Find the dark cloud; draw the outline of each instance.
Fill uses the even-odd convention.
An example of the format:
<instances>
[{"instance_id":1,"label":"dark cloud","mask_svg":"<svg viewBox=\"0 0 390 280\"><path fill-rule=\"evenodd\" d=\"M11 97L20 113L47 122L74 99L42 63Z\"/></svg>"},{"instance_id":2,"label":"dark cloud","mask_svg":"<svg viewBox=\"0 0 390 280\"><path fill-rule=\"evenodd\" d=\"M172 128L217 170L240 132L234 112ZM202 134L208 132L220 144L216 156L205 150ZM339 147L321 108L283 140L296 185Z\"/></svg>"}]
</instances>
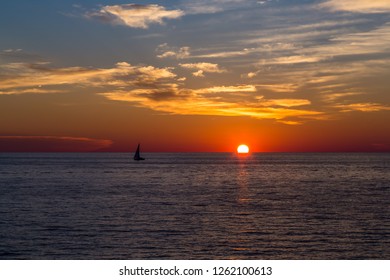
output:
<instances>
[{"instance_id":1,"label":"dark cloud","mask_svg":"<svg viewBox=\"0 0 390 280\"><path fill-rule=\"evenodd\" d=\"M98 151L102 149L107 148L111 146L113 142L111 140L97 139L81 137L69 137L47 136L0 136L0 152L70 152L89 152Z\"/></svg>"}]
</instances>

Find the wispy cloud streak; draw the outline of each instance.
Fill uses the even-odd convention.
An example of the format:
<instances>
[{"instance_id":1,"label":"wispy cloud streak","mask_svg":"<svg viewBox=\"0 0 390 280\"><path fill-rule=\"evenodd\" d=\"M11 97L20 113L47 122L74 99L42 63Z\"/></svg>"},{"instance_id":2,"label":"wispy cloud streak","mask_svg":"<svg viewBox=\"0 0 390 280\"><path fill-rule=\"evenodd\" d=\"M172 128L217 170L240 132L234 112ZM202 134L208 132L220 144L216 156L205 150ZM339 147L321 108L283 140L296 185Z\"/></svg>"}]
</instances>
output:
<instances>
[{"instance_id":1,"label":"wispy cloud streak","mask_svg":"<svg viewBox=\"0 0 390 280\"><path fill-rule=\"evenodd\" d=\"M320 4L320 7L325 7L335 11L346 11L360 13L386 13L390 12L390 2L387 0L329 0Z\"/></svg>"}]
</instances>

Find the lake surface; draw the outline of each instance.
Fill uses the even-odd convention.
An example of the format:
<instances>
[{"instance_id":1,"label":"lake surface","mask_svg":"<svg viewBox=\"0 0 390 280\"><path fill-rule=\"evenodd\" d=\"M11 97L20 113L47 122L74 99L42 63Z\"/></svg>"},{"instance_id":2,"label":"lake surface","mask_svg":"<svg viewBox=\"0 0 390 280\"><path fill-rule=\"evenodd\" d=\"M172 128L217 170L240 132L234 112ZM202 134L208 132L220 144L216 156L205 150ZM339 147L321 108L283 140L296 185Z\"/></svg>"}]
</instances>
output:
<instances>
[{"instance_id":1,"label":"lake surface","mask_svg":"<svg viewBox=\"0 0 390 280\"><path fill-rule=\"evenodd\" d=\"M262 153L241 157L227 153L168 154L160 153L143 154L147 159L141 162L132 161L132 154L121 153L61 154L8 154L0 154L0 259L390 259L390 154L316 154Z\"/></svg>"}]
</instances>

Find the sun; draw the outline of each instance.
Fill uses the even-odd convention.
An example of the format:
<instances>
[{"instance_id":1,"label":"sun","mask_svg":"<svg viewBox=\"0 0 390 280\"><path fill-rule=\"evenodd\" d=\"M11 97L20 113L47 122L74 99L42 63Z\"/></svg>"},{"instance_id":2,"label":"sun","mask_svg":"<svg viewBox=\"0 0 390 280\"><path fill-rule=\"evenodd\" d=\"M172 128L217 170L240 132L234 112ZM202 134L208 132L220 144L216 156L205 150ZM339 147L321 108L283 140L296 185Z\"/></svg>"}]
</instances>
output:
<instances>
[{"instance_id":1,"label":"sun","mask_svg":"<svg viewBox=\"0 0 390 280\"><path fill-rule=\"evenodd\" d=\"M238 146L237 149L237 153L240 154L248 154L249 152L249 147L247 145L243 144L242 144Z\"/></svg>"}]
</instances>

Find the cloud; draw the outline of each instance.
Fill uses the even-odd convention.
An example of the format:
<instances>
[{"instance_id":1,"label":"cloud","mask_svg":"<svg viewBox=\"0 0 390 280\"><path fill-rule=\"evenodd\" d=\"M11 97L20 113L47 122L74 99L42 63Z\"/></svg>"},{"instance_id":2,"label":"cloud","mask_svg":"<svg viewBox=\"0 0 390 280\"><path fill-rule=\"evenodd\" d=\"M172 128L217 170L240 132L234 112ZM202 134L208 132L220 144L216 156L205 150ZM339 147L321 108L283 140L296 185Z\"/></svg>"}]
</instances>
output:
<instances>
[{"instance_id":1,"label":"cloud","mask_svg":"<svg viewBox=\"0 0 390 280\"><path fill-rule=\"evenodd\" d=\"M239 9L251 7L256 6L259 4L266 4L260 2L268 2L271 0L265 1L259 1L235 0L199 0L195 1L183 1L183 9L189 14L209 14L221 12L228 10Z\"/></svg>"},{"instance_id":2,"label":"cloud","mask_svg":"<svg viewBox=\"0 0 390 280\"><path fill-rule=\"evenodd\" d=\"M323 97L324 101L326 101L332 103L337 100L342 99L348 97L352 97L357 95L361 95L364 93L360 92L351 92L333 93L333 92L329 94L325 94Z\"/></svg>"},{"instance_id":3,"label":"cloud","mask_svg":"<svg viewBox=\"0 0 390 280\"><path fill-rule=\"evenodd\" d=\"M182 17L185 13L181 10L166 10L165 7L154 4L149 5L129 4L122 4L124 5L103 6L99 11L95 11L86 13L87 18L97 19L101 21L110 23L116 25L123 25L132 28L140 28L144 29L148 28L152 24L163 24L165 19L176 19Z\"/></svg>"},{"instance_id":4,"label":"cloud","mask_svg":"<svg viewBox=\"0 0 390 280\"><path fill-rule=\"evenodd\" d=\"M237 86L220 86L212 87L204 89L197 90L194 92L203 93L225 93L244 92L255 92L257 91L255 86L253 85L239 85Z\"/></svg>"},{"instance_id":5,"label":"cloud","mask_svg":"<svg viewBox=\"0 0 390 280\"><path fill-rule=\"evenodd\" d=\"M168 80L176 78L176 74L172 73L172 68L157 68L152 66L132 65L126 62L119 62L112 68L88 68L78 67L56 68L51 67L46 63L37 63L33 64L23 63L11 63L0 66L0 77L2 77L0 82L1 94L13 94L30 92L33 93L41 93L48 89L44 87L51 87L49 91L53 91L64 86L72 86L101 88L109 86L114 87L123 87L156 86Z\"/></svg>"},{"instance_id":6,"label":"cloud","mask_svg":"<svg viewBox=\"0 0 390 280\"><path fill-rule=\"evenodd\" d=\"M226 58L233 57L244 56L257 52L261 51L260 50L259 48L245 48L241 50L224 51L216 52L205 53L201 53L197 55L192 56L194 57L203 58Z\"/></svg>"},{"instance_id":7,"label":"cloud","mask_svg":"<svg viewBox=\"0 0 390 280\"><path fill-rule=\"evenodd\" d=\"M303 122L297 121L282 121L284 120L278 122L288 125L299 125L303 124Z\"/></svg>"},{"instance_id":8,"label":"cloud","mask_svg":"<svg viewBox=\"0 0 390 280\"><path fill-rule=\"evenodd\" d=\"M0 51L0 55L10 55L14 56L13 55L22 53L22 49L5 49L7 50Z\"/></svg>"},{"instance_id":9,"label":"cloud","mask_svg":"<svg viewBox=\"0 0 390 280\"><path fill-rule=\"evenodd\" d=\"M0 136L0 152L22 152L26 151L43 152L90 152L99 150L110 147L113 143L111 140L82 137L56 136Z\"/></svg>"},{"instance_id":10,"label":"cloud","mask_svg":"<svg viewBox=\"0 0 390 280\"><path fill-rule=\"evenodd\" d=\"M170 92L168 93L170 97L161 99L151 98L150 94L161 94L160 90L156 89L156 91L148 90L120 91L105 93L103 95L112 100L131 102L140 106L150 108L154 110L172 114L187 115L203 115L226 116L244 116L262 119L273 119L285 123L289 121L288 118L302 119L301 121L295 120L293 124L303 123L303 121L312 118L319 118L323 113L318 111L306 109L292 109L288 107L295 107L309 105L311 101L300 99L293 99L267 100L259 97L260 101L255 98L257 93L255 85L238 85L236 86L223 86L195 89L185 89L178 87L172 87ZM248 100L247 96L241 93L251 93L251 97L252 101ZM231 99L231 94L239 94L233 99Z\"/></svg>"},{"instance_id":11,"label":"cloud","mask_svg":"<svg viewBox=\"0 0 390 280\"><path fill-rule=\"evenodd\" d=\"M124 101L128 102L135 106L144 107L171 114L198 115L245 116L263 119L272 119L289 122L288 118L307 118L316 117L322 113L318 111L305 109L293 109L289 108L310 104L308 101L297 99L285 99L277 100L255 99L259 94L257 88L273 88L277 85L256 85L252 84L222 85L196 89L184 88L182 79L172 72L173 68L158 68L153 66L137 65L132 65L126 62L119 62L110 68L91 68L77 67L55 68L46 63L31 64L17 63L12 63L0 66L0 72L3 78L0 82L3 94L44 93L59 91L68 92L87 88L91 92L104 96L109 100ZM226 71L216 64L208 63L195 63L191 64L181 64L184 68L213 73L221 73ZM286 89L292 85L284 85Z\"/></svg>"},{"instance_id":12,"label":"cloud","mask_svg":"<svg viewBox=\"0 0 390 280\"><path fill-rule=\"evenodd\" d=\"M262 119L270 119L287 124L293 125L302 124L308 120L327 119L335 110L339 112L360 111L370 112L389 109L379 102L365 103L349 100L340 100L349 97L348 93L361 92L356 88L349 87L349 91L343 90L344 83L340 82L339 76L346 75L353 77L357 70L363 71L367 65L360 66L349 63L344 67L318 70L316 63L306 63L304 68L290 68L286 70L284 65L275 64L278 75L264 83L253 82L246 84L236 83L232 80L207 87L188 88L184 79L176 75L173 67L157 67L149 65L132 65L127 62L119 62L111 67L102 68L84 67L54 67L48 63L25 63L15 62L0 65L0 94L25 94L60 93L80 91L97 94L112 100L127 102L132 106L147 108L169 114L194 115L240 116ZM194 71L192 75L204 75L208 73L223 73L227 71L215 63L200 62L196 63L181 63L180 67ZM387 26L369 35L365 33L350 35L357 42L368 36L376 36L387 34ZM299 92L303 85L316 89L322 96L315 95L305 98L305 93ZM266 76L275 73L263 68L255 72L261 80L266 81ZM333 38L332 44L346 44L342 39ZM348 102L347 106L339 103L333 106L331 102L341 101ZM389 61L382 61L382 67L387 67ZM171 48L166 44L162 44L161 48ZM181 48L176 48L175 55L179 53ZM325 106L318 105L318 101L323 102ZM329 55L325 50L322 55ZM347 70L352 65L353 70ZM379 67L377 71L383 68Z\"/></svg>"},{"instance_id":13,"label":"cloud","mask_svg":"<svg viewBox=\"0 0 390 280\"><path fill-rule=\"evenodd\" d=\"M168 46L168 45L169 44L165 43L160 45L156 48L156 52L160 54L157 55L158 58L167 58L172 57L178 59L182 59L186 58L190 56L190 47L186 46L185 46L178 48Z\"/></svg>"},{"instance_id":14,"label":"cloud","mask_svg":"<svg viewBox=\"0 0 390 280\"><path fill-rule=\"evenodd\" d=\"M272 106L291 107L295 107L309 105L312 103L309 100L305 99L270 99L272 100L265 101L264 100L263 105L268 106Z\"/></svg>"},{"instance_id":15,"label":"cloud","mask_svg":"<svg viewBox=\"0 0 390 280\"><path fill-rule=\"evenodd\" d=\"M376 80L385 80L389 73L390 37L390 23L381 21L370 25L365 19L342 20L327 20L322 22L291 26L279 26L277 30L272 27L263 31L263 33L250 32L241 38L249 38L249 40L240 40L241 44L249 45L257 37L257 50L264 49L258 53L254 52L240 66L245 67L250 60L258 62L249 66L256 68L250 72L243 74L242 78L250 78L252 83L258 82L262 83L256 85L259 90L263 89L275 92L290 92L294 94L306 95L310 92L315 93L318 97L312 95L311 99L324 102L315 106L320 106L327 112L329 103L334 102L338 99L359 103L363 101L358 95L373 93L373 86ZM374 103L384 103L384 98L377 95L372 97ZM282 85L291 85L283 89ZM270 50L265 50L268 45ZM364 30L360 28L364 25ZM279 42L280 46L274 42Z\"/></svg>"},{"instance_id":16,"label":"cloud","mask_svg":"<svg viewBox=\"0 0 390 280\"><path fill-rule=\"evenodd\" d=\"M243 77L252 78L256 77L258 73L258 71L254 72L250 72L243 76Z\"/></svg>"},{"instance_id":17,"label":"cloud","mask_svg":"<svg viewBox=\"0 0 390 280\"><path fill-rule=\"evenodd\" d=\"M272 1L274 0L262 0L264 1L258 0L257 3L261 5L264 5Z\"/></svg>"},{"instance_id":18,"label":"cloud","mask_svg":"<svg viewBox=\"0 0 390 280\"><path fill-rule=\"evenodd\" d=\"M360 32L354 26L366 23L366 20L355 20L333 21L329 20L318 23L307 24L303 25L279 27L276 30L272 28L260 32L249 32L241 42L243 44L260 44L260 46L250 50L249 53L263 53L262 61L266 63L279 64L311 63L329 60L341 55L356 55L389 51L390 28L389 23L371 27L371 29Z\"/></svg>"},{"instance_id":19,"label":"cloud","mask_svg":"<svg viewBox=\"0 0 390 280\"><path fill-rule=\"evenodd\" d=\"M42 61L42 59L40 56L30 53L28 53L24 51L21 49L7 49L0 51L0 61L3 60L7 62L14 61L25 61L23 62L30 61Z\"/></svg>"},{"instance_id":20,"label":"cloud","mask_svg":"<svg viewBox=\"0 0 390 280\"><path fill-rule=\"evenodd\" d=\"M298 85L297 84L289 83L280 83L276 84L260 84L256 85L257 87L274 92L279 93L291 93L296 91L298 87Z\"/></svg>"},{"instance_id":21,"label":"cloud","mask_svg":"<svg viewBox=\"0 0 390 280\"><path fill-rule=\"evenodd\" d=\"M202 62L198 63L194 63L180 64L179 65L184 68L197 70L199 71L193 72L193 76L198 77L204 77L204 73L222 73L226 72L226 70L219 68L218 64Z\"/></svg>"},{"instance_id":22,"label":"cloud","mask_svg":"<svg viewBox=\"0 0 390 280\"><path fill-rule=\"evenodd\" d=\"M280 107L271 107L263 106L258 103L251 103L245 102L241 103L233 102L229 102L219 99L212 99L192 93L183 99L177 99L163 100L160 102L147 98L142 99L138 97L136 100L144 106L152 109L158 111L166 112L172 114L188 115L229 116L244 116L262 119L272 119L285 122L287 118L291 117L298 118L304 117L305 119L315 116L322 115L322 112L311 110L300 110ZM135 97L124 93L117 92L106 95L109 99L134 102Z\"/></svg>"},{"instance_id":23,"label":"cloud","mask_svg":"<svg viewBox=\"0 0 390 280\"><path fill-rule=\"evenodd\" d=\"M390 50L390 23L387 23L372 30L364 32L358 32L341 36L334 37L330 41L332 45L328 47L328 55L354 55L369 54L388 53Z\"/></svg>"},{"instance_id":24,"label":"cloud","mask_svg":"<svg viewBox=\"0 0 390 280\"><path fill-rule=\"evenodd\" d=\"M358 13L386 13L390 12L390 1L386 0L329 0L320 4L320 7L325 7L330 9L334 11L346 11Z\"/></svg>"},{"instance_id":25,"label":"cloud","mask_svg":"<svg viewBox=\"0 0 390 280\"><path fill-rule=\"evenodd\" d=\"M290 64L307 63L311 63L318 62L324 59L324 58L318 55L314 56L297 55L293 55L291 56L279 57L268 61L269 64Z\"/></svg>"},{"instance_id":26,"label":"cloud","mask_svg":"<svg viewBox=\"0 0 390 280\"><path fill-rule=\"evenodd\" d=\"M42 94L59 93L63 93L67 91L56 89L48 89L37 87L39 88L32 88L22 89L10 90L4 91L0 90L0 95L4 95L23 94Z\"/></svg>"},{"instance_id":27,"label":"cloud","mask_svg":"<svg viewBox=\"0 0 390 280\"><path fill-rule=\"evenodd\" d=\"M349 104L335 105L336 108L341 109L342 112L349 112L353 111L368 112L373 112L385 110L390 110L390 106L386 106L378 103L352 103L354 104Z\"/></svg>"}]
</instances>

